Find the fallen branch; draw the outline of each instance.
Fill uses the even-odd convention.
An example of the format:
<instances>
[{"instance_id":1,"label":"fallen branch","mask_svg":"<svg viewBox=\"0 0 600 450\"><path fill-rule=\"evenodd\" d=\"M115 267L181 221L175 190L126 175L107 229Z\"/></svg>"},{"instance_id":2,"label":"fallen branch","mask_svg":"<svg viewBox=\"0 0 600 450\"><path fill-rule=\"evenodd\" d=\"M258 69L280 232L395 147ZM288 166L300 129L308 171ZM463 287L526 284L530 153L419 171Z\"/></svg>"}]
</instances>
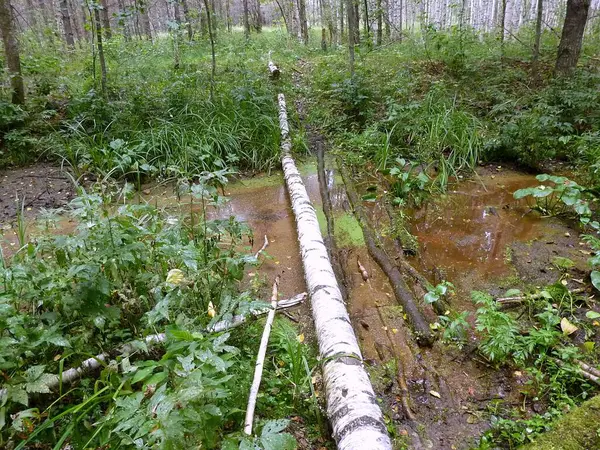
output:
<instances>
[{"instance_id":1,"label":"fallen branch","mask_svg":"<svg viewBox=\"0 0 600 450\"><path fill-rule=\"evenodd\" d=\"M264 242L262 247L256 252L255 257L256 258L258 258L260 254L264 251L269 244L269 242L266 234L264 237Z\"/></svg>"},{"instance_id":2,"label":"fallen branch","mask_svg":"<svg viewBox=\"0 0 600 450\"><path fill-rule=\"evenodd\" d=\"M544 298L545 294L540 292L535 294L527 295L514 296L508 297L504 297L496 298L496 302L507 305L510 304L519 304L527 300L534 300ZM577 288L570 291L568 291L572 294L576 294L585 292L585 289L581 288Z\"/></svg>"},{"instance_id":3,"label":"fallen branch","mask_svg":"<svg viewBox=\"0 0 600 450\"><path fill-rule=\"evenodd\" d=\"M271 310L269 311L263 332L256 362L253 382L251 386L247 409L245 419L244 433L247 435L252 435L252 430L255 407L261 381L265 357L269 338L277 307L278 288L279 280L279 274L275 280L272 290L271 303Z\"/></svg>"},{"instance_id":4,"label":"fallen branch","mask_svg":"<svg viewBox=\"0 0 600 450\"><path fill-rule=\"evenodd\" d=\"M595 371L597 369L592 368L588 365L577 360L575 361L579 367L579 372L583 377L596 384L600 385L600 376L593 373L588 372L584 367L586 367ZM558 359L552 358L555 363L560 366L564 368L565 363Z\"/></svg>"},{"instance_id":5,"label":"fallen branch","mask_svg":"<svg viewBox=\"0 0 600 450\"><path fill-rule=\"evenodd\" d=\"M427 321L415 303L413 294L411 293L398 268L390 259L383 249L379 246L375 236L375 232L371 228L367 220L367 216L364 210L354 186L344 166L340 163L340 171L345 185L349 200L353 207L358 220L361 226L368 251L370 255L378 264L389 279L397 299L402 306L408 317L415 332L417 341L419 345L430 346L434 342L435 337L431 330Z\"/></svg>"},{"instance_id":6,"label":"fallen branch","mask_svg":"<svg viewBox=\"0 0 600 450\"><path fill-rule=\"evenodd\" d=\"M271 52L269 52L269 56L268 67L270 73L270 77L273 79L278 79L280 75L280 70L271 59Z\"/></svg>"},{"instance_id":7,"label":"fallen branch","mask_svg":"<svg viewBox=\"0 0 600 450\"><path fill-rule=\"evenodd\" d=\"M332 434L339 450L359 449L367 445L370 450L388 450L392 448L383 417L367 373L363 365L362 355L343 300L321 233L316 213L291 154L291 144L285 99L282 93L278 97L281 138L281 159L284 175L296 222L306 282L311 300L311 304L320 353L327 404L327 414L332 426Z\"/></svg>"},{"instance_id":8,"label":"fallen branch","mask_svg":"<svg viewBox=\"0 0 600 450\"><path fill-rule=\"evenodd\" d=\"M63 371L60 377L57 375L53 375L54 379L50 381L47 385L50 391L56 390L60 385L70 385L88 373L92 372L99 369L110 359L110 355L107 351L83 361L80 366ZM248 316L239 315L235 315L231 321L225 320L218 322L205 331L209 333L223 332L239 326L247 321ZM303 302L307 298L307 293L301 293L289 299L281 300L278 304L278 309L289 308L295 306ZM147 336L143 341L148 346L165 342L167 337L165 333L160 333ZM112 354L125 355L129 355L140 347L133 342L120 347ZM256 316L262 315L271 311L272 307L266 307L252 311L251 315ZM0 390L0 399L7 392L4 388Z\"/></svg>"}]
</instances>

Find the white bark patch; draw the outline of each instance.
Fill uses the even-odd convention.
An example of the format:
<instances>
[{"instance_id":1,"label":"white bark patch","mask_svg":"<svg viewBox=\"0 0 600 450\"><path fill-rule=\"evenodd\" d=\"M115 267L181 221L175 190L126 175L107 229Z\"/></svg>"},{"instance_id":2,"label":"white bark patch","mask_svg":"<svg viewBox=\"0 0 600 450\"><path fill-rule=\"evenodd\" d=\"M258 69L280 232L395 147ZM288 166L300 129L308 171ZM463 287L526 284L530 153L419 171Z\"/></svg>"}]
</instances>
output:
<instances>
[{"instance_id":1,"label":"white bark patch","mask_svg":"<svg viewBox=\"0 0 600 450\"><path fill-rule=\"evenodd\" d=\"M327 405L327 413L338 448L343 450L352 449L388 450L392 448L378 403L368 376L363 364L361 352L336 280L320 230L315 210L311 203L294 161L290 155L291 147L284 94L278 94L280 127L282 134L282 163L284 174L296 221L306 282L311 303L322 363Z\"/></svg>"}]
</instances>

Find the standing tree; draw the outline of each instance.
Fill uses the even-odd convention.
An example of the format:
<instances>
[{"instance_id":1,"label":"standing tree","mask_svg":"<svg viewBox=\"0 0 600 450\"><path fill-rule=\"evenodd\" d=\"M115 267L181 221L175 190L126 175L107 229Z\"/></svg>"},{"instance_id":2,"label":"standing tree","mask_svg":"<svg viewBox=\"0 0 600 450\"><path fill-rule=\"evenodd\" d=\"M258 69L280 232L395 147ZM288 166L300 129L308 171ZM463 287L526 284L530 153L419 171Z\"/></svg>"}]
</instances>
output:
<instances>
[{"instance_id":1,"label":"standing tree","mask_svg":"<svg viewBox=\"0 0 600 450\"><path fill-rule=\"evenodd\" d=\"M91 6L93 10L93 14L94 20L93 19L94 28L96 39L96 43L100 65L101 73L101 90L104 97L106 95L107 71L104 52L103 48L102 27L100 15L100 10L101 6L97 3L93 3ZM95 69L94 74L95 76Z\"/></svg>"},{"instance_id":2,"label":"standing tree","mask_svg":"<svg viewBox=\"0 0 600 450\"><path fill-rule=\"evenodd\" d=\"M307 16L306 11L306 4L305 0L297 0L298 10L298 15L300 23L301 38L304 44L308 46L308 41L309 37L308 32Z\"/></svg>"},{"instance_id":3,"label":"standing tree","mask_svg":"<svg viewBox=\"0 0 600 450\"><path fill-rule=\"evenodd\" d=\"M74 41L72 25L71 20L68 3L68 0L60 0L60 8L62 20L66 43L70 48L74 48Z\"/></svg>"},{"instance_id":4,"label":"standing tree","mask_svg":"<svg viewBox=\"0 0 600 450\"><path fill-rule=\"evenodd\" d=\"M538 62L539 62L541 35L543 12L543 0L537 0L537 13L536 20L535 37L532 60L532 73L533 77L536 81L540 79L539 66Z\"/></svg>"},{"instance_id":5,"label":"standing tree","mask_svg":"<svg viewBox=\"0 0 600 450\"><path fill-rule=\"evenodd\" d=\"M104 29L104 33L107 39L109 39L112 37L112 33L110 25L110 16L108 4L107 0L100 0L102 12L102 26Z\"/></svg>"},{"instance_id":6,"label":"standing tree","mask_svg":"<svg viewBox=\"0 0 600 450\"><path fill-rule=\"evenodd\" d=\"M356 18L355 16L356 10L354 6L354 0L347 0L347 11L348 37L349 59L349 66L351 78L354 78L355 70L354 68L355 58L356 28L358 28Z\"/></svg>"},{"instance_id":7,"label":"standing tree","mask_svg":"<svg viewBox=\"0 0 600 450\"><path fill-rule=\"evenodd\" d=\"M0 32L2 36L5 54L5 58L12 89L12 103L17 104L23 104L25 100L25 95L24 84L21 69L19 46L15 34L15 23L12 8L9 0L0 0Z\"/></svg>"},{"instance_id":8,"label":"standing tree","mask_svg":"<svg viewBox=\"0 0 600 450\"><path fill-rule=\"evenodd\" d=\"M249 39L250 35L250 26L249 13L249 9L248 0L243 0L243 16L244 28L244 32L246 39Z\"/></svg>"},{"instance_id":9,"label":"standing tree","mask_svg":"<svg viewBox=\"0 0 600 450\"><path fill-rule=\"evenodd\" d=\"M588 16L591 0L567 0L567 9L557 56L555 70L558 75L565 75L571 72L576 66L580 55L584 31Z\"/></svg>"}]
</instances>

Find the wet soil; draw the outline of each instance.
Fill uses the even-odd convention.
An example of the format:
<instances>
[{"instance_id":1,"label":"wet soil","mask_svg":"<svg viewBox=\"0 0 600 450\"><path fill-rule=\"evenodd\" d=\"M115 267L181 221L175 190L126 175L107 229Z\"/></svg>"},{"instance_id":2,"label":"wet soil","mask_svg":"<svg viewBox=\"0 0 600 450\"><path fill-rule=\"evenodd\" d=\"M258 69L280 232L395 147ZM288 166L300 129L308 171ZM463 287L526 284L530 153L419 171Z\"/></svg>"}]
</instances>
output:
<instances>
[{"instance_id":1,"label":"wet soil","mask_svg":"<svg viewBox=\"0 0 600 450\"><path fill-rule=\"evenodd\" d=\"M474 342L461 351L438 342L430 349L418 348L387 278L369 256L364 244L360 227L354 218L334 164L328 160L326 173L327 187L332 203L336 241L345 285L349 312L383 410L395 428L395 437L399 448L469 449L489 424L488 404L497 400L509 406L523 403L520 392L524 380L510 371L494 370L476 357ZM420 242L420 252L410 261L433 283L449 279L457 288L458 295L452 300L452 308L459 311L476 309L469 297L470 290L477 289L499 295L509 288L540 285L555 281L565 276L553 262L558 255L575 261L569 280L586 276L586 255L577 232L558 220L539 217L525 202L517 202L512 197L513 190L538 184L533 176L490 167L482 168L478 177L453 185L445 195L412 212L411 230ZM285 298L306 291L293 213L281 173L238 181L225 187L229 202L208 213L213 218L234 218L247 223L254 233L254 240L248 244L247 253L254 253L261 248L265 234L270 241L259 267L250 269L246 281L255 275L264 280L265 294L276 275L281 275L280 297ZM138 201L147 201L160 207L184 211L189 207L189 198L177 198L171 185L146 188ZM322 230L326 235L326 222L321 206L321 198L315 164L306 164L300 168L308 192L317 210ZM298 323L308 342L316 343L308 302L287 312ZM370 278L365 282L358 269L358 260L366 269ZM409 390L406 400L398 381L400 374ZM408 418L403 405L408 401L415 420ZM377 204L365 204L376 214ZM64 224L65 231L71 232L73 224Z\"/></svg>"},{"instance_id":2,"label":"wet soil","mask_svg":"<svg viewBox=\"0 0 600 450\"><path fill-rule=\"evenodd\" d=\"M0 171L0 223L5 223L15 217L23 204L27 215L33 215L43 208L50 209L62 207L70 201L74 195L73 183L65 171L54 165L43 163L39 163L28 167L11 169Z\"/></svg>"}]
</instances>

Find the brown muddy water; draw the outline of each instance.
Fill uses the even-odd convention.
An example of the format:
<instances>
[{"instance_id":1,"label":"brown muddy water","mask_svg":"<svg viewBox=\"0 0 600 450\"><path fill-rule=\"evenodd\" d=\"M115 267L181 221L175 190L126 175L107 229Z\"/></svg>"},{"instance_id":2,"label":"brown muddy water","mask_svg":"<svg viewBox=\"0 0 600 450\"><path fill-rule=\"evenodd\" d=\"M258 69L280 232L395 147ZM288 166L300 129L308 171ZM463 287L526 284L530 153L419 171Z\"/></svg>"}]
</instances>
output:
<instances>
[{"instance_id":1,"label":"brown muddy water","mask_svg":"<svg viewBox=\"0 0 600 450\"><path fill-rule=\"evenodd\" d=\"M344 189L330 166L327 172L327 184L334 211L335 233L347 296L347 305L384 412L394 426L398 448L463 449L472 447L481 433L488 427L489 415L487 409L490 401L501 401L508 405L521 405L520 385L524 381L510 372L493 370L477 359L473 344L462 351L438 342L430 350L417 347L387 279L367 253L360 229L349 208ZM420 251L411 261L433 284L447 279L456 285L458 294L452 301L452 308L458 311L476 309L469 299L469 291L476 289L497 293L529 283L551 282L557 275L551 268L551 259L558 255L571 258L579 264L585 265L585 257L578 253L578 234L559 222L542 219L531 213L526 203L514 201L512 194L515 190L538 184L533 176L494 168L482 170L480 176L453 186L446 195L413 212L411 231L418 239ZM248 224L253 230L254 240L249 251L255 253L262 245L265 234L270 241L259 267L250 269L248 276L261 276L267 286L277 275L281 275L280 290L282 298L306 291L293 213L281 173L235 182L225 187L228 203L209 213L214 218L233 217ZM172 187L158 186L145 191L138 201L147 201L160 207L185 211L189 198L176 199ZM324 234L326 229L315 165L307 164L300 168L309 194L318 212ZM310 341L314 342L309 304L290 312ZM406 394L415 420L407 419L403 406L403 398ZM370 278L366 283L359 273L357 260L367 269ZM406 382L408 395L400 385L398 372ZM64 232L71 232L75 224L64 222ZM6 234L14 243L14 230L6 229Z\"/></svg>"}]
</instances>

